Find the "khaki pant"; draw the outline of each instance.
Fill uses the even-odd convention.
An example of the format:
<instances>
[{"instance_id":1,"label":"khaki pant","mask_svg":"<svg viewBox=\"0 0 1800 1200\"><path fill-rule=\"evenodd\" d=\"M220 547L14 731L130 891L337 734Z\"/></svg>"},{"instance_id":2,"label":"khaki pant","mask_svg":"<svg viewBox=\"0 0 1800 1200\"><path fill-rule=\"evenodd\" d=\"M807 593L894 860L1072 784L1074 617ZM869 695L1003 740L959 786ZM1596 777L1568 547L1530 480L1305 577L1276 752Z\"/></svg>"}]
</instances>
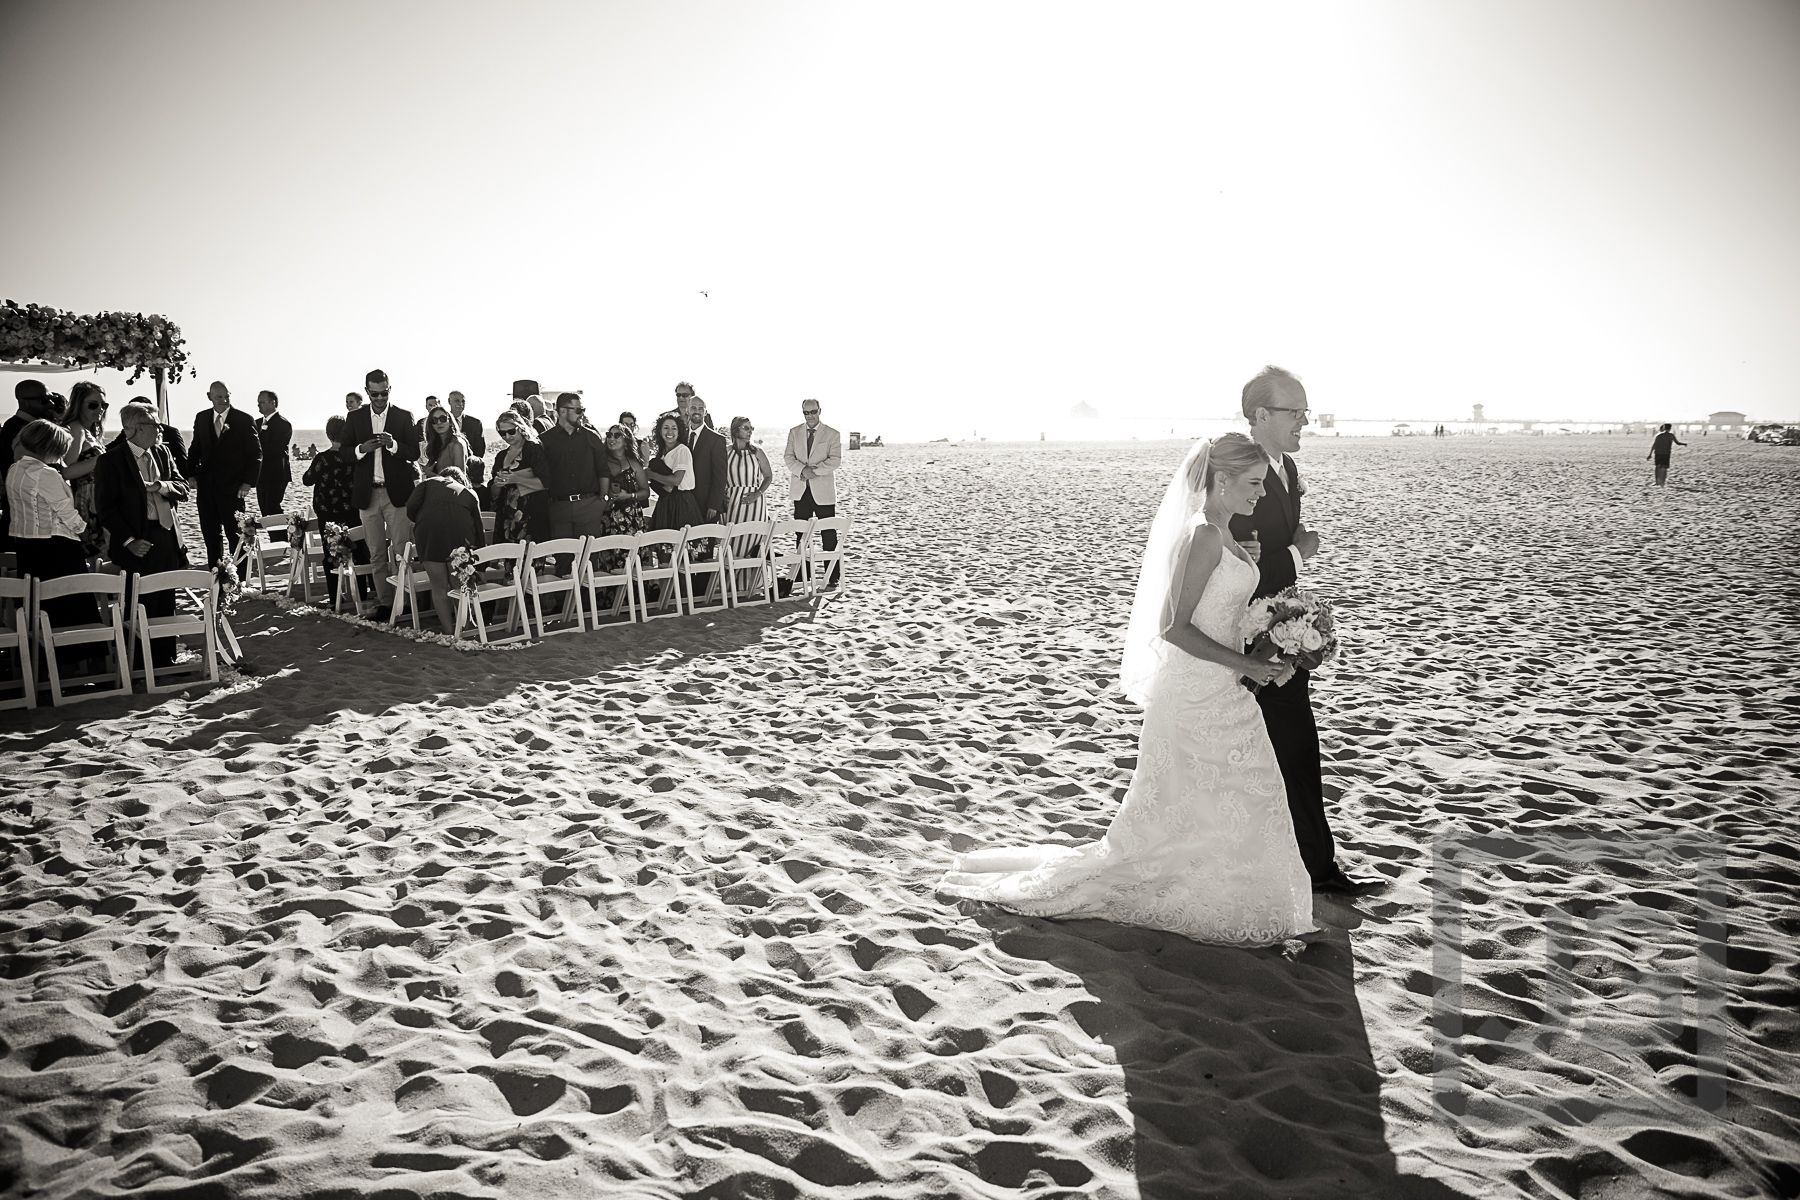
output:
<instances>
[{"instance_id":1,"label":"khaki pant","mask_svg":"<svg viewBox=\"0 0 1800 1200\"><path fill-rule=\"evenodd\" d=\"M388 576L397 574L397 563L404 546L412 541L412 525L404 506L394 506L385 488L378 486L373 490L371 506L361 510L360 515L367 542L370 563L385 564L386 570L375 575L378 597L383 606L392 606L395 589Z\"/></svg>"}]
</instances>

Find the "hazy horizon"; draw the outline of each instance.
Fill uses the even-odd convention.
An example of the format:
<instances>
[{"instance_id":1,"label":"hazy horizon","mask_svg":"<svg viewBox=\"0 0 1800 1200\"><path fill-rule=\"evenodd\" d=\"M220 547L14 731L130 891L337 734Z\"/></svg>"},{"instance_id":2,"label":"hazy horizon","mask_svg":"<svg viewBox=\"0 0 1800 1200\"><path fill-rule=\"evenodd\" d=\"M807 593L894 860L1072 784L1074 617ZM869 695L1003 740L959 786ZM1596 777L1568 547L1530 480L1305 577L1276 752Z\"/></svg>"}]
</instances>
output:
<instances>
[{"instance_id":1,"label":"hazy horizon","mask_svg":"<svg viewBox=\"0 0 1800 1200\"><path fill-rule=\"evenodd\" d=\"M1118 425L1229 419L1243 381L1269 361L1301 374L1315 410L1352 420L1464 421L1479 402L1493 421L1695 420L1725 408L1765 420L1800 421L1800 150L1800 5L1653 2L1171 6L723 4L129 4L30 0L0 6L0 139L14 181L0 202L0 284L19 303L163 313L181 325L200 376L172 390L175 421L188 427L210 379L226 380L242 408L271 387L296 427L317 428L372 366L387 369L404 406L459 388L490 425L516 377L583 391L594 412L658 412L678 379L694 380L717 416L751 414L766 437L818 396L831 423L898 441L1049 430L1082 401ZM101 373L115 401L151 387Z\"/></svg>"}]
</instances>

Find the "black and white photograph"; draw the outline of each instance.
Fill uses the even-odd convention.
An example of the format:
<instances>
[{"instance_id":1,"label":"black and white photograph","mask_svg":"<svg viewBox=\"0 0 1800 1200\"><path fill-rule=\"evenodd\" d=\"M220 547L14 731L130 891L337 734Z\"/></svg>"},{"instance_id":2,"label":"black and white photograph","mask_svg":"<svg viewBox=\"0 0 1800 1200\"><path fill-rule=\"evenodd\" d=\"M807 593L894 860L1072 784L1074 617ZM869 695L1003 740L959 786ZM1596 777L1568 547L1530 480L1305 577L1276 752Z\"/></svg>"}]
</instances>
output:
<instances>
[{"instance_id":1,"label":"black and white photograph","mask_svg":"<svg viewBox=\"0 0 1800 1200\"><path fill-rule=\"evenodd\" d=\"M1082 3L723 0L0 0L0 436L0 1196L22 1200L1008 1200L1749 1200L1800 1195L1800 49L1794 0L1321 0Z\"/></svg>"}]
</instances>

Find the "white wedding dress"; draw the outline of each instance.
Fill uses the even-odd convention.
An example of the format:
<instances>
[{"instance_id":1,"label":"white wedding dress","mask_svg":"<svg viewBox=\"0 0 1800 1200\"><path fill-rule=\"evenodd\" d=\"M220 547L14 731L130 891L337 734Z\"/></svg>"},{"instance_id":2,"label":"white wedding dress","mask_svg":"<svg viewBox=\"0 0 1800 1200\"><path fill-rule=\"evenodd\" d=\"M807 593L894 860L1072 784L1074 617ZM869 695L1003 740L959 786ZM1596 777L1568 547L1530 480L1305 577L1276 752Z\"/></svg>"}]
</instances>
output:
<instances>
[{"instance_id":1,"label":"white wedding dress","mask_svg":"<svg viewBox=\"0 0 1800 1200\"><path fill-rule=\"evenodd\" d=\"M959 856L938 887L941 892L1036 916L1103 919L1126 925L1171 931L1205 943L1269 945L1313 930L1311 885L1297 846L1280 772L1259 705L1232 669L1177 651L1168 656L1148 683L1138 762L1122 806L1102 840L1080 847L1049 845L990 849ZM1226 551L1189 619L1202 633L1227 646L1241 645L1240 624L1259 577L1256 567Z\"/></svg>"}]
</instances>

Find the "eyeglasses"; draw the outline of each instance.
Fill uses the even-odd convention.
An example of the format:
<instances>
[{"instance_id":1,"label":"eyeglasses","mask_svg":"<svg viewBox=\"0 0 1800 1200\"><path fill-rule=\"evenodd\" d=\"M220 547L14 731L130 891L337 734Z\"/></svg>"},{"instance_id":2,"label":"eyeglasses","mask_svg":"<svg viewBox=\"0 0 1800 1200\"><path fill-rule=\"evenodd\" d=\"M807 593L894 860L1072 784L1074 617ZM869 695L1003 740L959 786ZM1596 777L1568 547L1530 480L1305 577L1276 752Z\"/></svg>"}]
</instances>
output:
<instances>
[{"instance_id":1,"label":"eyeglasses","mask_svg":"<svg viewBox=\"0 0 1800 1200\"><path fill-rule=\"evenodd\" d=\"M438 416L440 417L434 417L432 423L436 425L448 425L450 422L448 417Z\"/></svg>"},{"instance_id":2,"label":"eyeglasses","mask_svg":"<svg viewBox=\"0 0 1800 1200\"><path fill-rule=\"evenodd\" d=\"M371 399L378 398L387 398L390 393L390 389L382 389L378 390L369 390L367 393Z\"/></svg>"},{"instance_id":3,"label":"eyeglasses","mask_svg":"<svg viewBox=\"0 0 1800 1200\"><path fill-rule=\"evenodd\" d=\"M516 428L505 428L498 431L501 437L509 437L517 435L520 431Z\"/></svg>"},{"instance_id":4,"label":"eyeglasses","mask_svg":"<svg viewBox=\"0 0 1800 1200\"><path fill-rule=\"evenodd\" d=\"M90 401L85 404L85 410L91 412L105 410L108 406L106 402L100 401Z\"/></svg>"},{"instance_id":5,"label":"eyeglasses","mask_svg":"<svg viewBox=\"0 0 1800 1200\"><path fill-rule=\"evenodd\" d=\"M1308 414L1308 409L1303 407L1299 408L1276 406L1266 406L1262 406L1272 412L1283 412L1304 417Z\"/></svg>"}]
</instances>

